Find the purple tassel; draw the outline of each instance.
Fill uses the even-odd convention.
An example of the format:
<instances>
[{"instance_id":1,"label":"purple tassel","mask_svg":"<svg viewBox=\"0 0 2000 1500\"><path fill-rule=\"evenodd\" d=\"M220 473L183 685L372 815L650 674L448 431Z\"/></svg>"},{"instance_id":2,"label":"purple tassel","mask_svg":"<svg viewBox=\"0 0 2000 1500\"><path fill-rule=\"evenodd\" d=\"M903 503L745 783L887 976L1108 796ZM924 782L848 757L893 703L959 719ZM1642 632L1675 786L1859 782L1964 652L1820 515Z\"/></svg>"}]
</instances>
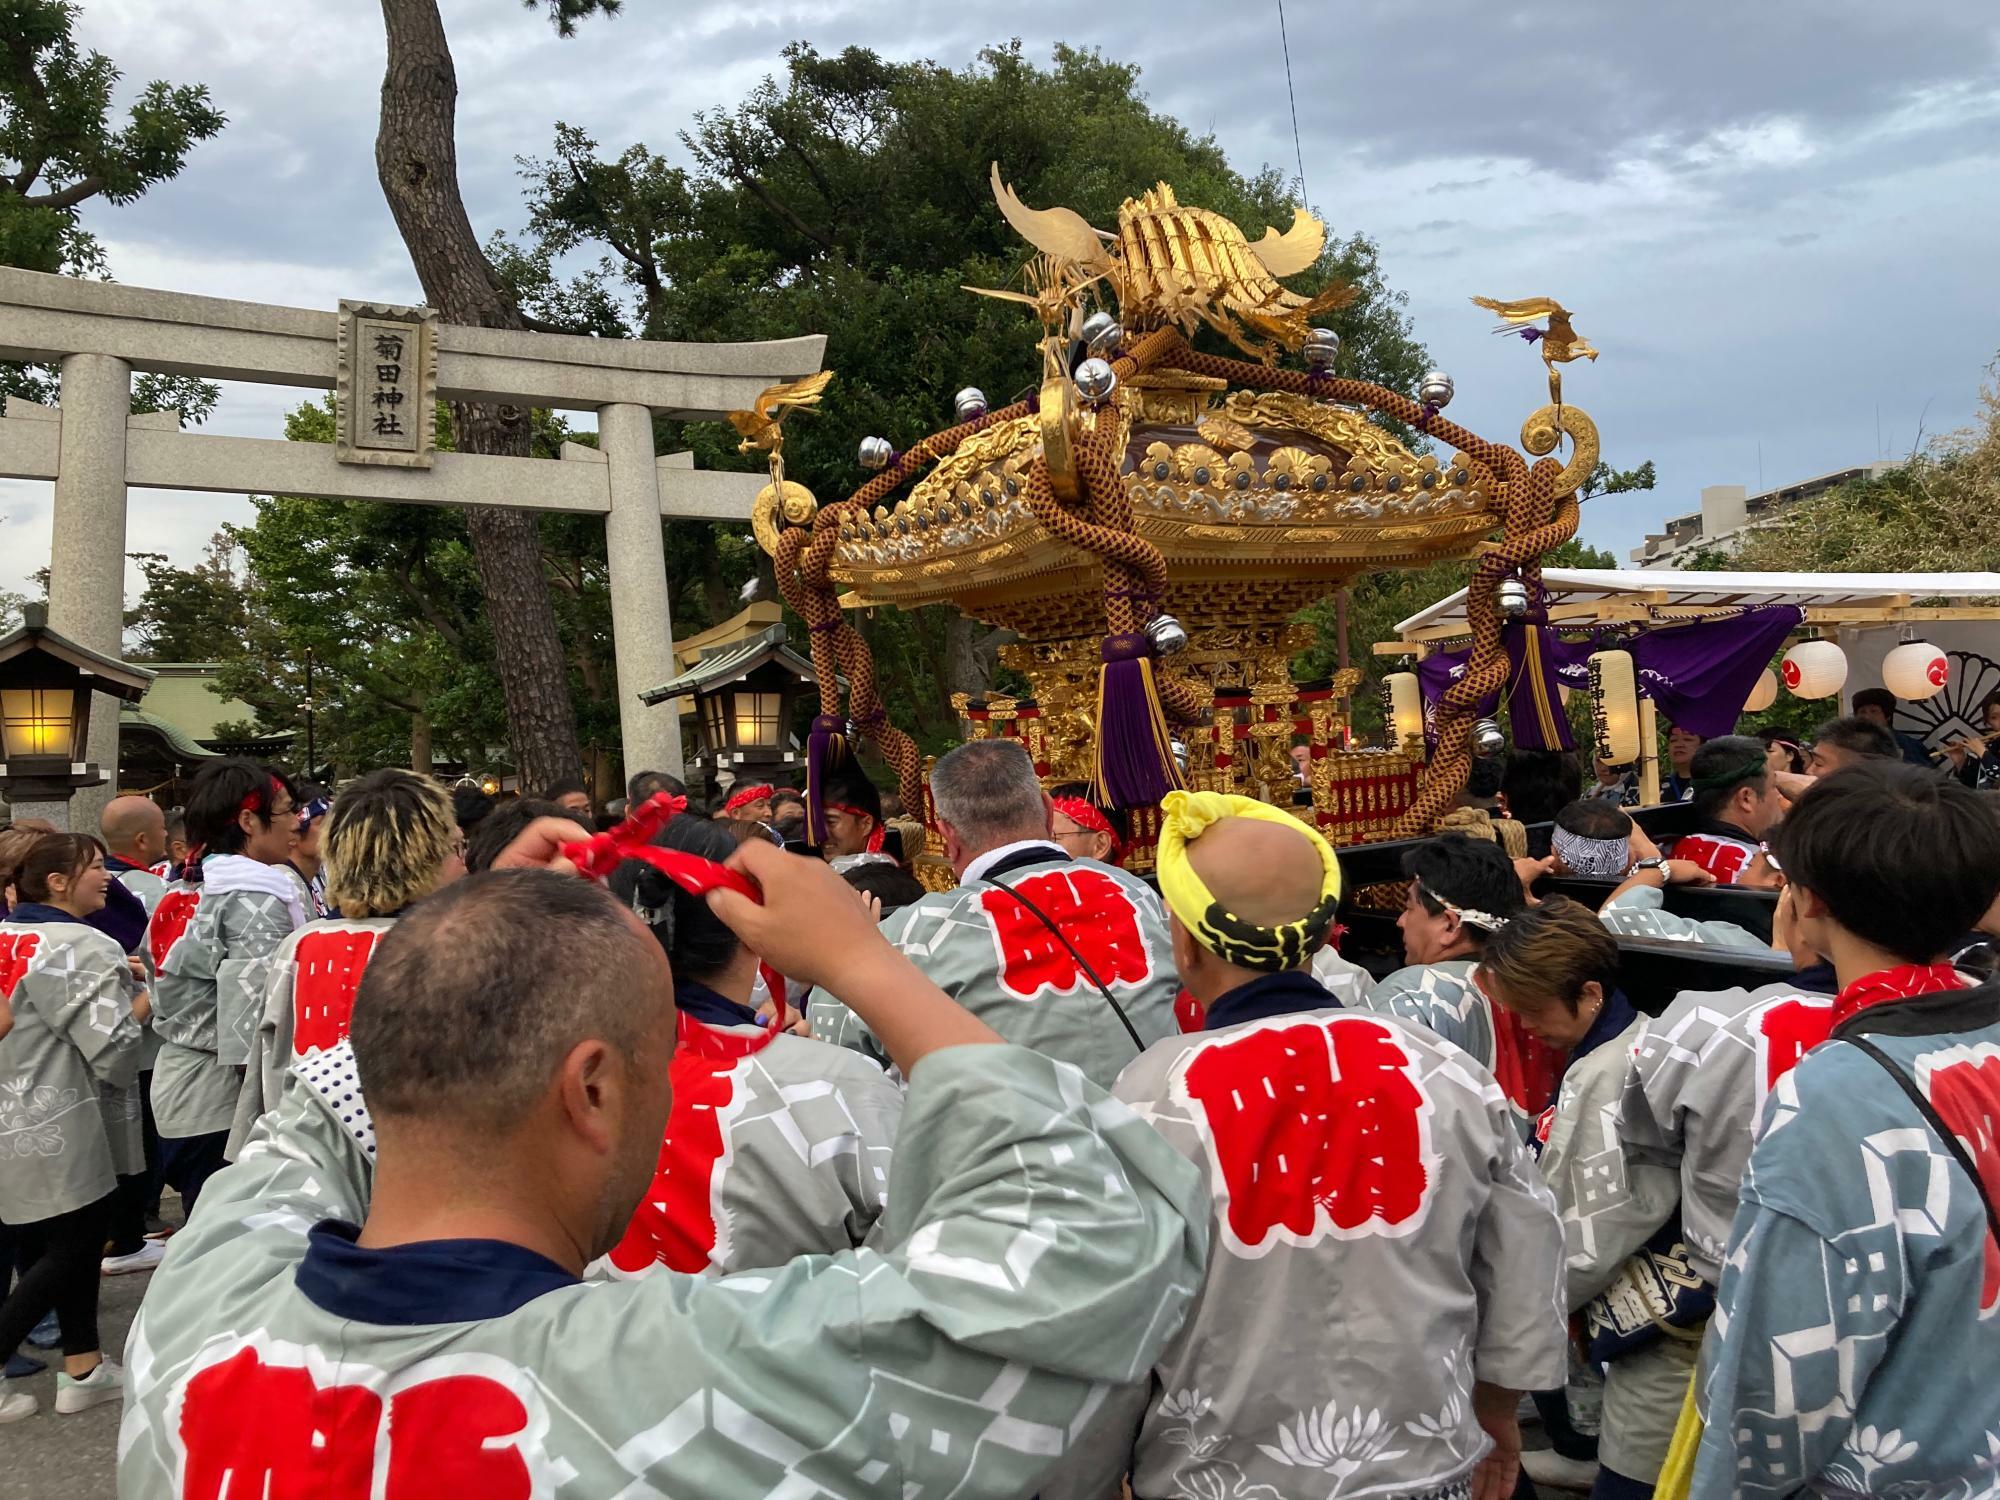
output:
<instances>
[{"instance_id":1,"label":"purple tassel","mask_svg":"<svg viewBox=\"0 0 2000 1500\"><path fill-rule=\"evenodd\" d=\"M812 720L806 750L808 830L811 843L816 847L824 846L828 838L825 800L829 776L834 767L844 761L847 753L846 722L838 715L819 715Z\"/></svg>"},{"instance_id":2,"label":"purple tassel","mask_svg":"<svg viewBox=\"0 0 2000 1500\"><path fill-rule=\"evenodd\" d=\"M1182 787L1152 672L1152 644L1142 632L1107 636L1102 644L1096 755L1090 800L1119 809L1156 806L1168 792Z\"/></svg>"}]
</instances>

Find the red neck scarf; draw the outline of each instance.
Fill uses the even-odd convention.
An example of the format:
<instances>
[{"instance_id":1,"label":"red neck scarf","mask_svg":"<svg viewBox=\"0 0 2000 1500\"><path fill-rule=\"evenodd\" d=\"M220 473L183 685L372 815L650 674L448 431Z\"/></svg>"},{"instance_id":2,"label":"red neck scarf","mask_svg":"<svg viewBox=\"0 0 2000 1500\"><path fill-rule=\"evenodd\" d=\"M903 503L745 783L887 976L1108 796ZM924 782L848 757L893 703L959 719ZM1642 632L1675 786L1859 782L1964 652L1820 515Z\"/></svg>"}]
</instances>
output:
<instances>
[{"instance_id":1,"label":"red neck scarf","mask_svg":"<svg viewBox=\"0 0 2000 1500\"><path fill-rule=\"evenodd\" d=\"M1831 1024L1836 1028L1853 1016L1875 1006L1927 995L1970 988L1969 982L1947 962L1930 964L1905 964L1869 974L1842 989L1836 997Z\"/></svg>"}]
</instances>

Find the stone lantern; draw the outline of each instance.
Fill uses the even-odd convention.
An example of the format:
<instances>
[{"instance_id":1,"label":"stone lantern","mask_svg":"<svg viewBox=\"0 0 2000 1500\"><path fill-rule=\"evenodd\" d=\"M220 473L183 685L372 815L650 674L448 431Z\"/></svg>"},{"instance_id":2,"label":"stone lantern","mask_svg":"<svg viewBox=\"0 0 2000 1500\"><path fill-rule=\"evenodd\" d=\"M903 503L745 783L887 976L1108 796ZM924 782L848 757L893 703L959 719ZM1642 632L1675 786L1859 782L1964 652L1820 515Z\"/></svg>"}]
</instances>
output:
<instances>
[{"instance_id":1,"label":"stone lantern","mask_svg":"<svg viewBox=\"0 0 2000 1500\"><path fill-rule=\"evenodd\" d=\"M0 639L0 784L17 818L42 817L67 830L70 800L77 789L104 785L110 770L85 762L93 695L102 694L116 700L138 701L155 674L91 650L47 628L46 606L38 603L26 607L23 625Z\"/></svg>"}]
</instances>

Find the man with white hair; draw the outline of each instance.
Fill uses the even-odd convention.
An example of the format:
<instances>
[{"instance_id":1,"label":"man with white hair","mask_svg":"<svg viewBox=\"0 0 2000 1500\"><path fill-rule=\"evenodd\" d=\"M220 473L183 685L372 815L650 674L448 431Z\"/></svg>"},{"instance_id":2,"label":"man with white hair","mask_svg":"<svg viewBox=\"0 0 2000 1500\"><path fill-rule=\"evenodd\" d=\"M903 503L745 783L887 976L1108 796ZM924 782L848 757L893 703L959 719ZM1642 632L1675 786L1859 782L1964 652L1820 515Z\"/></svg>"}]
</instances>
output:
<instances>
[{"instance_id":1,"label":"man with white hair","mask_svg":"<svg viewBox=\"0 0 2000 1500\"><path fill-rule=\"evenodd\" d=\"M1007 740L984 740L962 745L936 762L931 779L933 801L958 889L927 895L885 921L884 932L928 977L1007 1040L1075 1065L1104 1088L1145 1048L1176 1030L1172 1008L1178 988L1160 900L1142 881L1111 865L1073 858L1053 837L1053 806L1023 748ZM852 1012L835 1001L821 1001L811 1011L813 1033L886 1062L881 1045Z\"/></svg>"}]
</instances>

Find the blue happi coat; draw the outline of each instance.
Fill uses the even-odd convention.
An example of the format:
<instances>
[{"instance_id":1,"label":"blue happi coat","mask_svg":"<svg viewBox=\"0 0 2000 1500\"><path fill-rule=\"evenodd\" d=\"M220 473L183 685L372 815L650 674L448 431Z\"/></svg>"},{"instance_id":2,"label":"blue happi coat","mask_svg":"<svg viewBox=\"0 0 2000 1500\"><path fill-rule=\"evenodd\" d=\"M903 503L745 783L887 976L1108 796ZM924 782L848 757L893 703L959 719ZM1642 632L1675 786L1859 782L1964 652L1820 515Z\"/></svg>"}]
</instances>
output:
<instances>
[{"instance_id":1,"label":"blue happi coat","mask_svg":"<svg viewBox=\"0 0 2000 1500\"><path fill-rule=\"evenodd\" d=\"M1981 1193L1888 1072L1851 1042L1858 1036L1880 1048L1915 1082L1976 1163L1988 1192L2000 1191L2000 981L1982 987L1878 1005L1849 1018L1777 1083L1766 1105L1722 1271L1703 1401L1706 1426L1693 1486L1695 1496L1892 1495L1915 1500L2000 1494L2000 1258Z\"/></svg>"}]
</instances>

